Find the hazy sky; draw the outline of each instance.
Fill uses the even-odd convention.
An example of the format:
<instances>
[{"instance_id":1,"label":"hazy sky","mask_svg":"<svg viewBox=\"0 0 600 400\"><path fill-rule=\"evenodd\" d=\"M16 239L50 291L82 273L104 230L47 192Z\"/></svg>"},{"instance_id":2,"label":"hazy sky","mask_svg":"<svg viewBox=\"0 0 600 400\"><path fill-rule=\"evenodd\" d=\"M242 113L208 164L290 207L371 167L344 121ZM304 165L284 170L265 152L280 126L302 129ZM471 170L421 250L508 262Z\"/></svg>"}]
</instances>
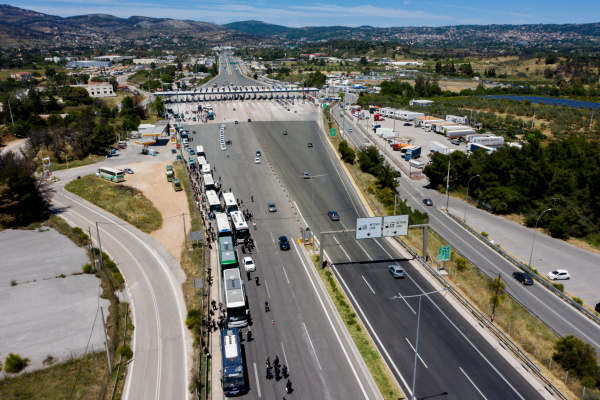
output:
<instances>
[{"instance_id":1,"label":"hazy sky","mask_svg":"<svg viewBox=\"0 0 600 400\"><path fill-rule=\"evenodd\" d=\"M298 2L279 0L214 0L210 1L186 0L169 1L165 0L22 0L7 2L15 6L53 15L68 16L97 13L108 14L126 18L134 15L161 18L188 19L222 24L253 19L292 27L334 25L352 26L369 25L378 27L401 26L438 26L468 24L496 24L581 23L600 22L600 0L594 0L478 0L450 0L435 2L406 0L392 1L388 0L370 1L347 0L343 1L308 1Z\"/></svg>"}]
</instances>

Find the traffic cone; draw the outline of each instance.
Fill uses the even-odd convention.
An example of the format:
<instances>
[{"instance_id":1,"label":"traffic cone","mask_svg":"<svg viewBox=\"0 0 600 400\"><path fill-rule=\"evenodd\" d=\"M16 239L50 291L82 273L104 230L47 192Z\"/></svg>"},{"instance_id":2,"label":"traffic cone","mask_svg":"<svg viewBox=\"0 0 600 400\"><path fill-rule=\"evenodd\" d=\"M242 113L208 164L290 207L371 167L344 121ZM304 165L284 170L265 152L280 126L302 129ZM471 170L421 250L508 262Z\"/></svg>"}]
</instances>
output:
<instances>
[{"instance_id":1,"label":"traffic cone","mask_svg":"<svg viewBox=\"0 0 600 400\"><path fill-rule=\"evenodd\" d=\"M273 318L271 323L273 326L274 322L274 321Z\"/></svg>"}]
</instances>

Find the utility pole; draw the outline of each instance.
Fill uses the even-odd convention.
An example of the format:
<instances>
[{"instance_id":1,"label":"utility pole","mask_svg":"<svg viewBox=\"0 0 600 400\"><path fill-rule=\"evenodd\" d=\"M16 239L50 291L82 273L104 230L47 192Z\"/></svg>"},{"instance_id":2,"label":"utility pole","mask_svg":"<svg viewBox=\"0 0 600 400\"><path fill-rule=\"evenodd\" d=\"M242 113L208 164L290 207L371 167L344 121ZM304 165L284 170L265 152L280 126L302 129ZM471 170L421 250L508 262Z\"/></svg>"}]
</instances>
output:
<instances>
[{"instance_id":1,"label":"utility pole","mask_svg":"<svg viewBox=\"0 0 600 400\"><path fill-rule=\"evenodd\" d=\"M495 321L494 320L495 307L496 307L499 289L500 285L501 273L499 273L498 278L497 286L496 289L496 293L494 298L494 302L492 311L491 322Z\"/></svg>"},{"instance_id":2,"label":"utility pole","mask_svg":"<svg viewBox=\"0 0 600 400\"><path fill-rule=\"evenodd\" d=\"M101 243L99 232L98 222L96 222L97 234L98 241L100 253L101 268L104 269L103 259Z\"/></svg>"},{"instance_id":3,"label":"utility pole","mask_svg":"<svg viewBox=\"0 0 600 400\"><path fill-rule=\"evenodd\" d=\"M109 371L112 372L112 365L110 355L109 342L107 337L106 326L104 318L103 309L104 308L100 307L101 313L102 323L105 339L107 356Z\"/></svg>"},{"instance_id":4,"label":"utility pole","mask_svg":"<svg viewBox=\"0 0 600 400\"><path fill-rule=\"evenodd\" d=\"M186 214L182 213L183 222L184 232L184 236L186 252L186 254L189 258L189 255L187 245L187 236L185 222L185 215Z\"/></svg>"}]
</instances>

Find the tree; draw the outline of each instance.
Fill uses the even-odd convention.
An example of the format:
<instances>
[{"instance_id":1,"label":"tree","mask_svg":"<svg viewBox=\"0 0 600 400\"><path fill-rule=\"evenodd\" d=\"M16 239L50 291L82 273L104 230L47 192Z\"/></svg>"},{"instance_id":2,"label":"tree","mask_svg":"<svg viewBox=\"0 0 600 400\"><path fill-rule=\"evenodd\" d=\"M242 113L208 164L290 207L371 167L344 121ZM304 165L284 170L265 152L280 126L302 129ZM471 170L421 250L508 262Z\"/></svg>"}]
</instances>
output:
<instances>
[{"instance_id":1,"label":"tree","mask_svg":"<svg viewBox=\"0 0 600 400\"><path fill-rule=\"evenodd\" d=\"M4 366L5 372L13 374L19 373L29 365L30 360L27 358L23 358L17 354L9 353L5 360Z\"/></svg>"},{"instance_id":2,"label":"tree","mask_svg":"<svg viewBox=\"0 0 600 400\"><path fill-rule=\"evenodd\" d=\"M164 115L165 111L165 108L163 102L161 98L157 97L153 103L152 107L153 111L155 111L159 117Z\"/></svg>"},{"instance_id":3,"label":"tree","mask_svg":"<svg viewBox=\"0 0 600 400\"><path fill-rule=\"evenodd\" d=\"M551 53L547 55L545 61L547 65L555 64L558 60L558 56L556 54L552 53Z\"/></svg>"},{"instance_id":4,"label":"tree","mask_svg":"<svg viewBox=\"0 0 600 400\"><path fill-rule=\"evenodd\" d=\"M155 70L157 66L155 62L151 62L150 67L152 70Z\"/></svg>"},{"instance_id":5,"label":"tree","mask_svg":"<svg viewBox=\"0 0 600 400\"><path fill-rule=\"evenodd\" d=\"M106 154L107 148L115 142L115 137L114 128L110 125L97 125L94 130L94 134L89 143L88 148L90 152L97 154Z\"/></svg>"},{"instance_id":6,"label":"tree","mask_svg":"<svg viewBox=\"0 0 600 400\"><path fill-rule=\"evenodd\" d=\"M368 62L366 58L367 57L361 57L359 63L364 65L368 64Z\"/></svg>"},{"instance_id":7,"label":"tree","mask_svg":"<svg viewBox=\"0 0 600 400\"><path fill-rule=\"evenodd\" d=\"M597 386L600 381L600 369L597 358L596 351L591 345L571 335L562 338L556 342L555 347L556 352L553 355L553 359L557 361L563 368L569 371L575 371L580 378L587 377L593 377Z\"/></svg>"},{"instance_id":8,"label":"tree","mask_svg":"<svg viewBox=\"0 0 600 400\"><path fill-rule=\"evenodd\" d=\"M182 71L183 70L183 66L180 60L179 62L178 60L177 65L177 69L178 71Z\"/></svg>"},{"instance_id":9,"label":"tree","mask_svg":"<svg viewBox=\"0 0 600 400\"><path fill-rule=\"evenodd\" d=\"M352 164L353 164L356 158L356 153L354 149L349 146L346 140L344 140L340 142L339 146L339 150L342 160L347 163Z\"/></svg>"},{"instance_id":10,"label":"tree","mask_svg":"<svg viewBox=\"0 0 600 400\"><path fill-rule=\"evenodd\" d=\"M380 168L379 172L376 176L377 178L376 183L381 189L388 188L394 190L399 184L396 179L397 175L396 171L389 163L385 162Z\"/></svg>"},{"instance_id":11,"label":"tree","mask_svg":"<svg viewBox=\"0 0 600 400\"><path fill-rule=\"evenodd\" d=\"M162 74L161 79L164 83L172 83L172 79L170 75L166 74Z\"/></svg>"},{"instance_id":12,"label":"tree","mask_svg":"<svg viewBox=\"0 0 600 400\"><path fill-rule=\"evenodd\" d=\"M95 76L91 78L91 81L94 82L102 82L102 80L99 76Z\"/></svg>"},{"instance_id":13,"label":"tree","mask_svg":"<svg viewBox=\"0 0 600 400\"><path fill-rule=\"evenodd\" d=\"M358 151L358 160L362 171L377 176L379 168L382 164L382 160L379 156L379 150L374 146L369 146Z\"/></svg>"},{"instance_id":14,"label":"tree","mask_svg":"<svg viewBox=\"0 0 600 400\"><path fill-rule=\"evenodd\" d=\"M255 79L255 81L258 77L257 73L254 73L253 75L253 79Z\"/></svg>"},{"instance_id":15,"label":"tree","mask_svg":"<svg viewBox=\"0 0 600 400\"><path fill-rule=\"evenodd\" d=\"M435 66L435 71L436 73L441 74L442 72L442 65L440 61L438 61Z\"/></svg>"},{"instance_id":16,"label":"tree","mask_svg":"<svg viewBox=\"0 0 600 400\"><path fill-rule=\"evenodd\" d=\"M53 78L56 74L56 70L54 68L50 67L46 67L45 72L46 77L49 79Z\"/></svg>"}]
</instances>

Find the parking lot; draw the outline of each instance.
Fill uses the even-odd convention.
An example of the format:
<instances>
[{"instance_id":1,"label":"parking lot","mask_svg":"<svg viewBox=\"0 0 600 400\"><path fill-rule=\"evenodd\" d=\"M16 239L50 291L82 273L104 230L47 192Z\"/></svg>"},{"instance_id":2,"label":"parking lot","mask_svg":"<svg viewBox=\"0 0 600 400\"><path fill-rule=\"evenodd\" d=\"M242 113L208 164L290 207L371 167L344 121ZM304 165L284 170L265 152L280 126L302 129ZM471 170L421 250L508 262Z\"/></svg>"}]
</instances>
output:
<instances>
[{"instance_id":1,"label":"parking lot","mask_svg":"<svg viewBox=\"0 0 600 400\"><path fill-rule=\"evenodd\" d=\"M0 327L0 359L4 359L10 351L32 360L28 370L42 367L42 362L49 354L60 361L83 354L89 338L90 342L89 352L94 347L96 351L104 349L104 338L100 313L97 313L98 307L104 307L104 317L108 316L109 301L98 297L101 293L100 280L91 274L80 274L82 266L90 261L84 249L78 247L53 229L41 232L37 230L7 230L0 233L0 254L2 254L2 268L0 272L0 313L2 320Z\"/></svg>"}]
</instances>

